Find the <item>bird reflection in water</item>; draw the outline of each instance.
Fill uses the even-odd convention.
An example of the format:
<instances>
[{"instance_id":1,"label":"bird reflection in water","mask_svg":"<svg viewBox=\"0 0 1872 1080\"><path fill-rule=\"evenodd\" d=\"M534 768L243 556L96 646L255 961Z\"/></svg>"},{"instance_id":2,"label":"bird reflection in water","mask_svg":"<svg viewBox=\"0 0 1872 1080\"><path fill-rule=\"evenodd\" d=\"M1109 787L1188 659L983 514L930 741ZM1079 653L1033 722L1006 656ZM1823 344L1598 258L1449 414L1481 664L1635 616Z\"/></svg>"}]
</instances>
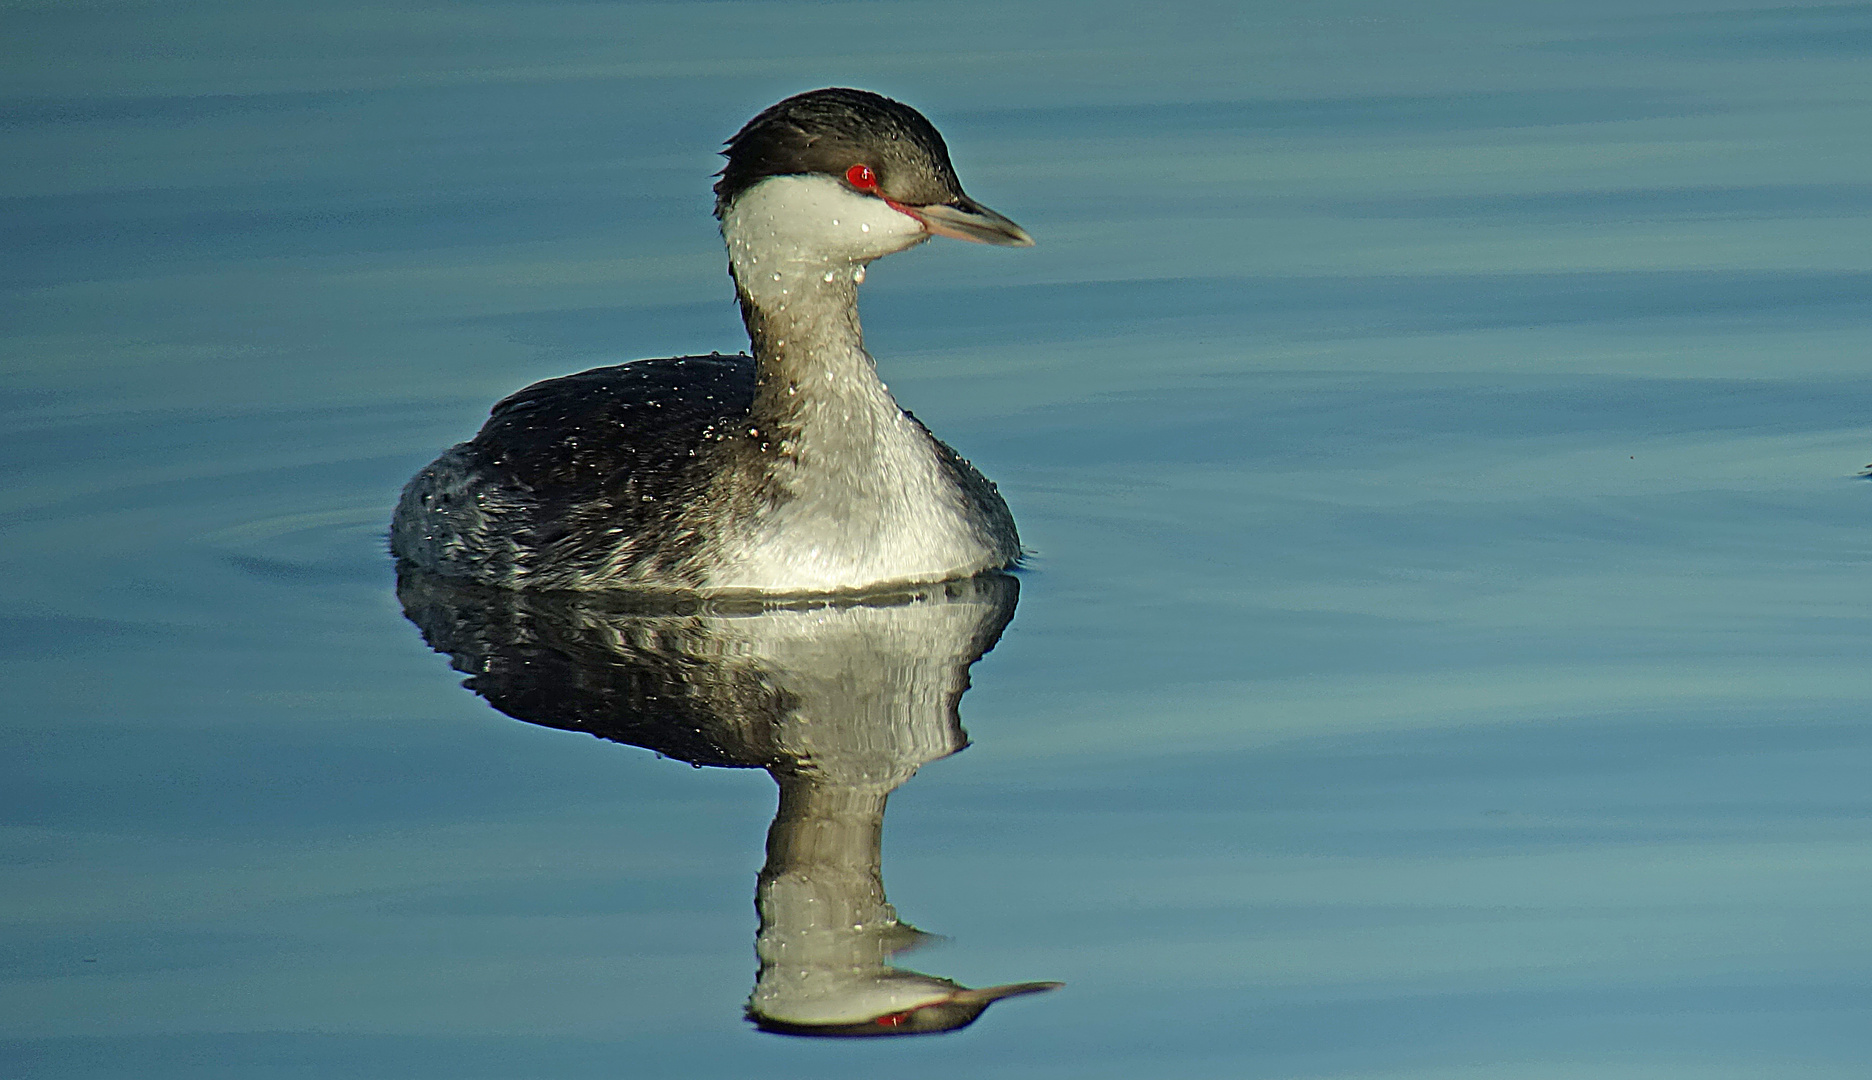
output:
<instances>
[{"instance_id":1,"label":"bird reflection in water","mask_svg":"<svg viewBox=\"0 0 1872 1080\"><path fill-rule=\"evenodd\" d=\"M1018 584L998 574L855 599L788 603L679 600L622 594L517 593L406 570L399 575L399 598L429 644L470 677L463 684L515 719L640 746L694 765L766 768L780 789L757 890L759 970L746 1015L764 1031L832 1037L924 1034L966 1027L997 999L1057 988L1058 982L1031 982L978 988L892 966L891 959L927 936L897 918L882 886L880 840L887 797L922 766L967 745L957 712L971 664L993 646L1014 612Z\"/></svg>"}]
</instances>

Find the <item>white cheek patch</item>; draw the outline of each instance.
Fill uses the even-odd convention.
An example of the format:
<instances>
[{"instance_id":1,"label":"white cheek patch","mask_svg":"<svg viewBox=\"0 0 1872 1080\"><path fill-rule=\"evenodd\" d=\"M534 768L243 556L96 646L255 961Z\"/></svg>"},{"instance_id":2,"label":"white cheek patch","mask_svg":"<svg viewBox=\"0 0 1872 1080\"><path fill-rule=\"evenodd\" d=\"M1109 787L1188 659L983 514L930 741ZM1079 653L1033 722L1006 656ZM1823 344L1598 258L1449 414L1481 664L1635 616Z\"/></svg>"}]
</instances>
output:
<instances>
[{"instance_id":1,"label":"white cheek patch","mask_svg":"<svg viewBox=\"0 0 1872 1080\"><path fill-rule=\"evenodd\" d=\"M739 195L724 216L723 232L737 266L757 271L766 262L770 272L785 272L785 264L823 264L831 262L863 262L905 249L929 236L919 220L891 207L884 199L855 192L839 180L818 175L769 177Z\"/></svg>"}]
</instances>

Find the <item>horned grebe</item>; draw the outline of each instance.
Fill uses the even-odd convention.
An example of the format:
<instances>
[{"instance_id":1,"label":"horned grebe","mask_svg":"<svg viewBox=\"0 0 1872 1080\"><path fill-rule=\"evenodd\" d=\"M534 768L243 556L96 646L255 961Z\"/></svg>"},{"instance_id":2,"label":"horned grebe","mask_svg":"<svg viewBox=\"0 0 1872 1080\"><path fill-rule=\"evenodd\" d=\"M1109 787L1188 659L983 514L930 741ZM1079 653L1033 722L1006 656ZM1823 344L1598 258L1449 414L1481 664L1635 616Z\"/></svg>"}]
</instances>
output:
<instances>
[{"instance_id":1,"label":"horned grebe","mask_svg":"<svg viewBox=\"0 0 1872 1080\"><path fill-rule=\"evenodd\" d=\"M999 245L1031 246L1026 232L963 193L939 132L915 109L870 92L833 88L793 96L761 112L728 141L715 204L753 354L644 360L536 383L497 403L482 431L420 472L404 489L391 529L391 549L401 561L429 571L503 586L552 589L643 587L708 593L817 593L953 579L1013 565L1021 554L1014 520L994 485L895 402L864 348L855 299L869 262L939 235Z\"/></svg>"}]
</instances>

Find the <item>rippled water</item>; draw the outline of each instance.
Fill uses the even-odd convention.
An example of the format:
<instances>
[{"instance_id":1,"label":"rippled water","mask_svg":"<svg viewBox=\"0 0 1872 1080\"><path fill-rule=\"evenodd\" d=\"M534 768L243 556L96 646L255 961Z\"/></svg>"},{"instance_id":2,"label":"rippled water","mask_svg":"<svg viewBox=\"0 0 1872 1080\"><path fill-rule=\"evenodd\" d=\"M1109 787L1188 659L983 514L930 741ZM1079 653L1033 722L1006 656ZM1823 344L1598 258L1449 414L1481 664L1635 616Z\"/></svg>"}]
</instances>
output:
<instances>
[{"instance_id":1,"label":"rippled water","mask_svg":"<svg viewBox=\"0 0 1872 1080\"><path fill-rule=\"evenodd\" d=\"M5 155L0 640L7 656L0 770L0 1072L35 1077L1121 1076L1125 1077L1860 1078L1872 1053L1872 831L1868 556L1872 292L1872 7L1655 3L1240 6L892 3L258 5L17 3L0 12ZM381 537L399 484L520 384L596 364L739 345L707 190L718 141L778 96L822 84L859 84L917 104L944 130L968 190L1036 234L1031 252L935 244L874 267L864 308L871 346L899 399L1000 483L1036 556L1000 644L969 671L966 751L929 762L891 798L879 880L898 916L946 939L890 962L967 985L1064 980L937 1038L817 1042L761 1032L742 1017L758 966L776 783L759 769L700 768L493 711L405 619Z\"/></svg>"}]
</instances>

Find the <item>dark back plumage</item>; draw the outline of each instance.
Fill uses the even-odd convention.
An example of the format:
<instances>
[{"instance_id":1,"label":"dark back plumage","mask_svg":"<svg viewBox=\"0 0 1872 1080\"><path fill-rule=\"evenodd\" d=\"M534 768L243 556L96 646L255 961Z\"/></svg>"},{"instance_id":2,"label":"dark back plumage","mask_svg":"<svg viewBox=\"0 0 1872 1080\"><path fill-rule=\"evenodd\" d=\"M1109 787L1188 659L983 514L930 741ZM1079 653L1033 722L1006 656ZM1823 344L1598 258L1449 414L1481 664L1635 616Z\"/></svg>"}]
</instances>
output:
<instances>
[{"instance_id":1,"label":"dark back plumage","mask_svg":"<svg viewBox=\"0 0 1872 1080\"><path fill-rule=\"evenodd\" d=\"M516 530L521 559L594 572L617 552L619 536L629 537L633 549L675 565L688 555L697 539L682 532L679 515L707 486L717 470L711 451L722 442L742 438L756 388L752 357L714 355L651 360L595 369L531 385L496 404L483 428L464 448L477 457L484 483L526 495L507 527Z\"/></svg>"}]
</instances>

